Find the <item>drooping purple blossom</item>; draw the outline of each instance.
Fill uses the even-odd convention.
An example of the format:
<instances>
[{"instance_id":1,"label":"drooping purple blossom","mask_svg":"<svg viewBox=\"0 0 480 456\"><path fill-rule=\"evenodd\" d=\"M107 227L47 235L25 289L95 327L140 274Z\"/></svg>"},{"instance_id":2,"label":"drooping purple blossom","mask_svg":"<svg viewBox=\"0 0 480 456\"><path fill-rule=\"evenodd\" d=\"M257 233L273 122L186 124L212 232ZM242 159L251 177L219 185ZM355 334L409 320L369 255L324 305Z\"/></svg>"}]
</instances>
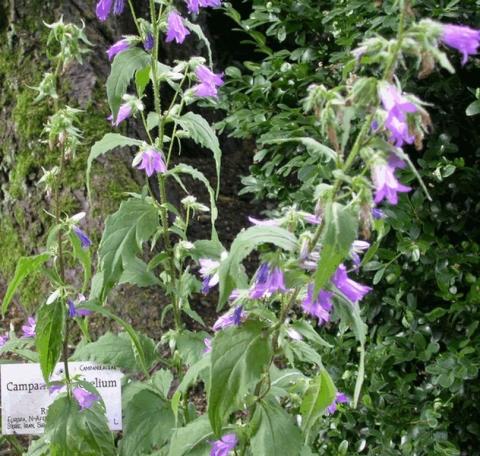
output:
<instances>
[{"instance_id":1,"label":"drooping purple blossom","mask_svg":"<svg viewBox=\"0 0 480 456\"><path fill-rule=\"evenodd\" d=\"M466 63L470 55L474 55L478 52L478 48L480 45L480 31L466 26L450 24L444 24L442 30L441 41L447 45L459 51L462 55L462 66Z\"/></svg>"},{"instance_id":2,"label":"drooping purple blossom","mask_svg":"<svg viewBox=\"0 0 480 456\"><path fill-rule=\"evenodd\" d=\"M123 52L128 49L129 49L129 43L128 39L124 38L115 43L107 50L107 54L110 61L117 55Z\"/></svg>"},{"instance_id":3,"label":"drooping purple blossom","mask_svg":"<svg viewBox=\"0 0 480 456\"><path fill-rule=\"evenodd\" d=\"M385 218L385 214L381 209L377 208L372 208L372 215L374 219L381 219Z\"/></svg>"},{"instance_id":4,"label":"drooping purple blossom","mask_svg":"<svg viewBox=\"0 0 480 456\"><path fill-rule=\"evenodd\" d=\"M332 309L332 293L328 291L324 290L320 290L315 300L313 296L314 290L314 285L309 283L307 290L307 294L302 302L302 307L305 313L309 314L318 318L318 324L320 325L325 323L330 320L330 313Z\"/></svg>"},{"instance_id":5,"label":"drooping purple blossom","mask_svg":"<svg viewBox=\"0 0 480 456\"><path fill-rule=\"evenodd\" d=\"M219 282L219 278L218 269L220 265L220 261L213 260L206 258L199 259L200 267L199 273L203 279L202 286L202 292L205 296L209 292L212 287L216 286Z\"/></svg>"},{"instance_id":6,"label":"drooping purple blossom","mask_svg":"<svg viewBox=\"0 0 480 456\"><path fill-rule=\"evenodd\" d=\"M405 98L398 89L397 87L391 84L382 84L379 93L384 108L387 113L387 117L385 121L385 125L390 132L390 138L395 141L396 147L401 147L404 143L411 144L415 141L415 137L409 133L409 129L407 119L407 114L416 112L417 110L416 106Z\"/></svg>"},{"instance_id":7,"label":"drooping purple blossom","mask_svg":"<svg viewBox=\"0 0 480 456\"><path fill-rule=\"evenodd\" d=\"M400 183L397 179L394 173L399 161L402 161L396 157L394 160L390 160L386 163L375 164L372 168L372 179L376 189L374 201L377 204L385 199L391 204L395 206L398 202L398 193L409 192L411 188Z\"/></svg>"},{"instance_id":8,"label":"drooping purple blossom","mask_svg":"<svg viewBox=\"0 0 480 456\"><path fill-rule=\"evenodd\" d=\"M96 6L96 12L97 18L101 21L106 21L109 15L112 8L113 0L99 0Z\"/></svg>"},{"instance_id":9,"label":"drooping purple blossom","mask_svg":"<svg viewBox=\"0 0 480 456\"><path fill-rule=\"evenodd\" d=\"M115 0L114 3L113 9L113 13L116 15L120 15L123 13L125 5L125 0Z\"/></svg>"},{"instance_id":10,"label":"drooping purple blossom","mask_svg":"<svg viewBox=\"0 0 480 456\"><path fill-rule=\"evenodd\" d=\"M81 409L81 410L91 408L94 403L100 399L97 395L90 392L80 387L73 388L73 396L77 401Z\"/></svg>"},{"instance_id":11,"label":"drooping purple blossom","mask_svg":"<svg viewBox=\"0 0 480 456\"><path fill-rule=\"evenodd\" d=\"M153 49L154 45L154 38L152 33L147 33L146 37L144 41L144 48L146 51L150 51Z\"/></svg>"},{"instance_id":12,"label":"drooping purple blossom","mask_svg":"<svg viewBox=\"0 0 480 456\"><path fill-rule=\"evenodd\" d=\"M79 226L74 225L72 229L80 241L81 245L83 249L88 249L92 244L92 242L85 232L78 227Z\"/></svg>"},{"instance_id":13,"label":"drooping purple blossom","mask_svg":"<svg viewBox=\"0 0 480 456\"><path fill-rule=\"evenodd\" d=\"M184 25L182 16L175 11L169 13L167 21L167 32L166 43L170 42L174 40L180 45L190 33L190 32Z\"/></svg>"},{"instance_id":14,"label":"drooping purple blossom","mask_svg":"<svg viewBox=\"0 0 480 456\"><path fill-rule=\"evenodd\" d=\"M125 103L120 106L120 107L115 120L114 121L113 116L112 114L107 117L107 120L109 120L113 126L117 127L122 122L132 115L132 107L129 103Z\"/></svg>"},{"instance_id":15,"label":"drooping purple blossom","mask_svg":"<svg viewBox=\"0 0 480 456\"><path fill-rule=\"evenodd\" d=\"M8 342L9 338L8 332L7 332L0 336L0 348L2 347Z\"/></svg>"},{"instance_id":16,"label":"drooping purple blossom","mask_svg":"<svg viewBox=\"0 0 480 456\"><path fill-rule=\"evenodd\" d=\"M224 83L222 78L222 74L216 74L212 72L209 68L203 65L200 65L196 67L195 73L197 77L200 82L195 88L195 92L197 96L202 97L218 97L218 92L217 87L221 87Z\"/></svg>"},{"instance_id":17,"label":"drooping purple blossom","mask_svg":"<svg viewBox=\"0 0 480 456\"><path fill-rule=\"evenodd\" d=\"M337 392L335 397L333 401L327 408L327 414L332 414L336 412L337 408L337 404L342 403L349 403L349 399L345 394L341 392Z\"/></svg>"},{"instance_id":18,"label":"drooping purple blossom","mask_svg":"<svg viewBox=\"0 0 480 456\"><path fill-rule=\"evenodd\" d=\"M370 247L370 243L366 241L359 240L355 240L352 245L350 251L350 256L354 265L354 268L357 269L359 268L361 261L360 254L361 254Z\"/></svg>"},{"instance_id":19,"label":"drooping purple blossom","mask_svg":"<svg viewBox=\"0 0 480 456\"><path fill-rule=\"evenodd\" d=\"M221 0L199 0L199 5L202 7L214 7L214 8L222 6L221 5Z\"/></svg>"},{"instance_id":20,"label":"drooping purple blossom","mask_svg":"<svg viewBox=\"0 0 480 456\"><path fill-rule=\"evenodd\" d=\"M237 306L236 308L232 309L217 319L212 328L216 332L222 329L232 326L239 326L247 316L243 309L243 306Z\"/></svg>"},{"instance_id":21,"label":"drooping purple blossom","mask_svg":"<svg viewBox=\"0 0 480 456\"><path fill-rule=\"evenodd\" d=\"M357 302L361 300L366 294L370 292L372 288L365 285L359 283L353 280L348 277L346 267L342 264L340 264L335 273L332 279L332 281L336 288L348 299L353 302Z\"/></svg>"},{"instance_id":22,"label":"drooping purple blossom","mask_svg":"<svg viewBox=\"0 0 480 456\"><path fill-rule=\"evenodd\" d=\"M235 448L238 442L237 438L235 433L230 433L224 435L218 440L211 442L211 446L210 456L228 456L231 450Z\"/></svg>"},{"instance_id":23,"label":"drooping purple blossom","mask_svg":"<svg viewBox=\"0 0 480 456\"><path fill-rule=\"evenodd\" d=\"M192 13L198 14L199 12L199 8L202 7L220 7L221 5L221 0L186 0L187 7L189 12Z\"/></svg>"},{"instance_id":24,"label":"drooping purple blossom","mask_svg":"<svg viewBox=\"0 0 480 456\"><path fill-rule=\"evenodd\" d=\"M259 299L268 298L277 292L281 293L285 293L287 290L285 286L283 271L278 267L272 267L267 263L263 263L257 272L254 284L250 290L249 295L250 299Z\"/></svg>"},{"instance_id":25,"label":"drooping purple blossom","mask_svg":"<svg viewBox=\"0 0 480 456\"><path fill-rule=\"evenodd\" d=\"M48 387L49 394L54 394L60 391L66 386L60 383L55 383Z\"/></svg>"},{"instance_id":26,"label":"drooping purple blossom","mask_svg":"<svg viewBox=\"0 0 480 456\"><path fill-rule=\"evenodd\" d=\"M36 333L36 321L34 317L28 317L27 322L27 324L26 324L21 327L23 334L22 338L31 338L35 337Z\"/></svg>"},{"instance_id":27,"label":"drooping purple blossom","mask_svg":"<svg viewBox=\"0 0 480 456\"><path fill-rule=\"evenodd\" d=\"M205 347L204 351L205 355L206 353L210 353L212 349L212 338L208 337L207 337L205 338L204 339L204 343Z\"/></svg>"},{"instance_id":28,"label":"drooping purple blossom","mask_svg":"<svg viewBox=\"0 0 480 456\"><path fill-rule=\"evenodd\" d=\"M78 317L82 317L91 315L93 313L91 310L87 309L79 308L78 305L86 300L84 296L83 295L79 295L78 302L77 306L71 299L67 300L69 316L71 318Z\"/></svg>"},{"instance_id":29,"label":"drooping purple blossom","mask_svg":"<svg viewBox=\"0 0 480 456\"><path fill-rule=\"evenodd\" d=\"M163 153L160 152L154 149L148 149L143 152L141 157L141 161L137 168L145 171L148 177L149 177L155 173L165 173L167 170L166 165L164 159Z\"/></svg>"}]
</instances>

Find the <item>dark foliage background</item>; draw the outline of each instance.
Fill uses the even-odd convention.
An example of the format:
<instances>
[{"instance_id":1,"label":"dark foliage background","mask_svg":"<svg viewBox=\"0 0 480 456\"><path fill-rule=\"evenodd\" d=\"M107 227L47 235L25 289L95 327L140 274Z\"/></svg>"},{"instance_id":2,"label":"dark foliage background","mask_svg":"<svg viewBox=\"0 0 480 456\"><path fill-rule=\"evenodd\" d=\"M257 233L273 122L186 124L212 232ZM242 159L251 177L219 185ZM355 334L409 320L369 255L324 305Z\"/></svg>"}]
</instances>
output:
<instances>
[{"instance_id":1,"label":"dark foliage background","mask_svg":"<svg viewBox=\"0 0 480 456\"><path fill-rule=\"evenodd\" d=\"M466 109L475 99L474 93L480 81L478 58L462 67L457 56L451 55L458 72L453 75L437 70L424 79L415 78L406 89L427 102L434 126L421 151L407 150L418 168L432 196L433 202L428 201L411 173L406 172L403 178L415 188L397 206L386 209L382 245L365 265L363 280L375 283L375 292L363 303L363 311L370 327L362 402L357 410L348 409L325 421L324 433L318 439L319 454L418 455L480 455L479 386L480 300L479 255L480 135L478 116L466 116ZM363 37L378 33L390 37L397 26L397 4L392 1L346 1L281 0L273 2L254 1L241 3L228 13L239 30L231 40L229 77L224 106L228 117L219 125L232 136L255 141L256 153L249 174L243 177L243 194L270 201L272 208L293 204L310 209L313 189L312 175L318 172L318 164L302 146L267 144L271 139L288 135L318 137L315 118L304 114L300 103L311 83L331 86L352 77L351 51ZM336 340L335 349L324 355L325 363L339 385L352 395L357 361L356 344L351 335L327 328L321 331ZM480 27L479 1L416 1L412 6L412 15Z\"/></svg>"}]
</instances>

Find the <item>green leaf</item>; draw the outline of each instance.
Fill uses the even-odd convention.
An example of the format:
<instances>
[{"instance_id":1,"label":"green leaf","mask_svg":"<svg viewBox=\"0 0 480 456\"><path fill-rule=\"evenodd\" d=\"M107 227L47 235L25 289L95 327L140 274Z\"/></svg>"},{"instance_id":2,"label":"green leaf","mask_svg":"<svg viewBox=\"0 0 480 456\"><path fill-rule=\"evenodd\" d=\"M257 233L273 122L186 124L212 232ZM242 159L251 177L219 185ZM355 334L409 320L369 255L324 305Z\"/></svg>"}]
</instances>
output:
<instances>
[{"instance_id":1,"label":"green leaf","mask_svg":"<svg viewBox=\"0 0 480 456\"><path fill-rule=\"evenodd\" d=\"M208 394L208 415L215 434L219 435L225 421L231 412L241 407L243 396L248 392L251 385L258 382L262 374L268 367L272 354L269 338L262 323L258 321L248 321L238 327L229 328L218 333L214 339L211 356L211 379Z\"/></svg>"},{"instance_id":2,"label":"green leaf","mask_svg":"<svg viewBox=\"0 0 480 456\"><path fill-rule=\"evenodd\" d=\"M63 346L63 336L65 328L65 321L66 307L62 300L58 299L50 304L43 304L37 313L36 334L35 342L37 350L39 354L39 359L40 365L45 381L48 381L61 355Z\"/></svg>"},{"instance_id":3,"label":"green leaf","mask_svg":"<svg viewBox=\"0 0 480 456\"><path fill-rule=\"evenodd\" d=\"M138 456L146 454L156 447L162 446L169 438L175 424L174 416L169 403L163 399L160 395L155 394L152 390L145 387L131 397L129 401L124 404L124 437L121 441L120 446L120 456Z\"/></svg>"},{"instance_id":4,"label":"green leaf","mask_svg":"<svg viewBox=\"0 0 480 456\"><path fill-rule=\"evenodd\" d=\"M102 155L118 147L131 146L140 146L144 143L139 140L123 136L116 133L107 133L101 140L96 142L91 149L89 156L87 160L86 180L87 192L90 199L91 192L90 177L93 161Z\"/></svg>"},{"instance_id":5,"label":"green leaf","mask_svg":"<svg viewBox=\"0 0 480 456\"><path fill-rule=\"evenodd\" d=\"M472 116L480 114L480 100L476 100L469 105L466 110L466 115L468 116Z\"/></svg>"},{"instance_id":6,"label":"green leaf","mask_svg":"<svg viewBox=\"0 0 480 456\"><path fill-rule=\"evenodd\" d=\"M2 308L2 313L4 316L8 309L8 307L17 289L24 279L37 270L50 258L50 253L43 253L38 255L27 257L21 257L18 261L13 279L9 283L7 290L3 299Z\"/></svg>"},{"instance_id":7,"label":"green leaf","mask_svg":"<svg viewBox=\"0 0 480 456\"><path fill-rule=\"evenodd\" d=\"M327 283L340 264L348 254L352 244L357 235L358 222L357 218L350 209L338 203L334 202L326 205L324 219L324 227L321 241L322 247L320 259L318 263L316 272L314 277L315 281L315 285L314 296Z\"/></svg>"},{"instance_id":8,"label":"green leaf","mask_svg":"<svg viewBox=\"0 0 480 456\"><path fill-rule=\"evenodd\" d=\"M86 361L88 360L97 362L101 364L110 365L131 371L137 371L143 369L138 363L135 346L132 343L131 337L126 333L115 334L108 332L95 341L78 347L70 359L73 361ZM145 336L138 335L138 339L144 352L149 350L148 346L155 345L153 341ZM147 361L148 367L153 363Z\"/></svg>"},{"instance_id":9,"label":"green leaf","mask_svg":"<svg viewBox=\"0 0 480 456\"><path fill-rule=\"evenodd\" d=\"M304 432L308 435L310 430L322 413L334 400L336 393L336 388L328 372L323 368L321 368L320 373L315 378L311 380L308 389L304 395L300 409L300 413L302 414L302 425Z\"/></svg>"},{"instance_id":10,"label":"green leaf","mask_svg":"<svg viewBox=\"0 0 480 456\"><path fill-rule=\"evenodd\" d=\"M190 367L185 374L182 380L177 389L180 393L185 394L191 386L195 384L199 376L203 375L207 371L210 366L210 361L209 356L205 355Z\"/></svg>"},{"instance_id":11,"label":"green leaf","mask_svg":"<svg viewBox=\"0 0 480 456\"><path fill-rule=\"evenodd\" d=\"M129 283L141 287L146 287L161 284L161 281L149 269L147 264L142 260L136 257L131 258L126 258L123 264L123 272L119 279L119 284Z\"/></svg>"},{"instance_id":12,"label":"green leaf","mask_svg":"<svg viewBox=\"0 0 480 456\"><path fill-rule=\"evenodd\" d=\"M210 149L213 153L216 167L217 181L216 194L218 195L220 184L220 176L221 156L222 154L217 136L214 130L204 118L198 114L188 112L180 117L175 117L175 122L177 122L192 140L204 147Z\"/></svg>"},{"instance_id":13,"label":"green leaf","mask_svg":"<svg viewBox=\"0 0 480 456\"><path fill-rule=\"evenodd\" d=\"M98 305L94 302L88 301L81 304L80 308L87 309L100 314L115 321L124 328L131 340L135 350L135 354L138 358L138 365L142 368L143 373L147 374L150 367L155 360L155 342L148 337L140 335L134 330L132 326L114 314L104 307Z\"/></svg>"},{"instance_id":14,"label":"green leaf","mask_svg":"<svg viewBox=\"0 0 480 456\"><path fill-rule=\"evenodd\" d=\"M293 360L291 355L298 359L301 363L310 363L318 366L322 366L322 359L320 355L313 347L306 343L300 340L292 340L285 344L285 353L290 362L293 364Z\"/></svg>"},{"instance_id":15,"label":"green leaf","mask_svg":"<svg viewBox=\"0 0 480 456\"><path fill-rule=\"evenodd\" d=\"M135 82L137 91L137 95L138 97L142 97L150 79L150 74L151 68L149 64L142 69L137 71L135 75Z\"/></svg>"},{"instance_id":16,"label":"green leaf","mask_svg":"<svg viewBox=\"0 0 480 456\"><path fill-rule=\"evenodd\" d=\"M81 410L76 400L64 394L57 398L49 408L46 421L45 435L50 443L50 456L112 456L116 454L112 434L109 430L104 407L101 401L96 401L91 408Z\"/></svg>"},{"instance_id":17,"label":"green leaf","mask_svg":"<svg viewBox=\"0 0 480 456\"><path fill-rule=\"evenodd\" d=\"M107 96L114 120L117 116L118 112L123 96L126 92L129 84L137 70L143 70L150 62L151 56L139 47L133 47L115 56L114 60L111 67L111 72L107 80Z\"/></svg>"},{"instance_id":18,"label":"green leaf","mask_svg":"<svg viewBox=\"0 0 480 456\"><path fill-rule=\"evenodd\" d=\"M211 225L212 229L211 236L212 240L218 240L218 236L215 227L215 222L218 216L218 211L216 205L216 201L215 193L210 184L208 180L202 172L191 166L186 164L180 163L168 172L175 177L175 174L188 174L193 178L203 183L208 191L210 198L210 203Z\"/></svg>"},{"instance_id":19,"label":"green leaf","mask_svg":"<svg viewBox=\"0 0 480 456\"><path fill-rule=\"evenodd\" d=\"M349 326L353 331L357 339L363 347L365 343L367 329L367 325L363 321L360 314L360 310L358 302L353 303L346 299L340 294L336 294L336 304L335 309L338 313L343 322Z\"/></svg>"},{"instance_id":20,"label":"green leaf","mask_svg":"<svg viewBox=\"0 0 480 456\"><path fill-rule=\"evenodd\" d=\"M39 357L38 353L31 350L33 343L33 339L17 338L13 336L0 348L0 355L7 353L13 353L21 357L30 362L37 363L39 362Z\"/></svg>"},{"instance_id":21,"label":"green leaf","mask_svg":"<svg viewBox=\"0 0 480 456\"><path fill-rule=\"evenodd\" d=\"M148 240L157 230L159 223L159 216L157 207L150 200L133 198L122 202L118 211L108 217L105 224L105 228L99 248L99 261L103 277L101 298L104 300L108 292L121 277L126 265L132 265L136 254L141 252L142 243Z\"/></svg>"},{"instance_id":22,"label":"green leaf","mask_svg":"<svg viewBox=\"0 0 480 456\"><path fill-rule=\"evenodd\" d=\"M289 142L295 142L303 144L312 157L329 161L334 161L337 159L337 155L335 151L328 147L311 138L307 137L299 137L297 138L294 137L290 138L285 138L266 140L261 141L262 144L281 144Z\"/></svg>"},{"instance_id":23,"label":"green leaf","mask_svg":"<svg viewBox=\"0 0 480 456\"><path fill-rule=\"evenodd\" d=\"M240 232L232 243L228 257L222 262L219 269L220 283L220 295L217 310L221 309L228 298L231 291L237 286L241 287L246 284L241 282L245 276L244 272L241 269L241 262L256 248L260 245L268 243L273 244L287 251L295 251L297 244L297 240L294 234L283 228L277 227L254 226Z\"/></svg>"},{"instance_id":24,"label":"green leaf","mask_svg":"<svg viewBox=\"0 0 480 456\"><path fill-rule=\"evenodd\" d=\"M91 278L92 273L91 260L91 256L90 249L85 249L83 248L79 239L73 232L69 232L69 238L72 248L74 258L78 260L82 266L84 278L82 288L82 292L85 292L87 288Z\"/></svg>"},{"instance_id":25,"label":"green leaf","mask_svg":"<svg viewBox=\"0 0 480 456\"><path fill-rule=\"evenodd\" d=\"M202 446L205 447L207 443L207 439L213 435L212 430L207 415L203 415L191 422L185 427L177 429L173 435L171 441L168 456L176 456L191 455L191 451L200 449ZM210 445L208 445L208 450L210 449Z\"/></svg>"},{"instance_id":26,"label":"green leaf","mask_svg":"<svg viewBox=\"0 0 480 456\"><path fill-rule=\"evenodd\" d=\"M204 357L205 353L204 352L205 349L204 340L209 335L203 331L192 332L184 329L176 338L176 346L182 358L183 363L189 367Z\"/></svg>"},{"instance_id":27,"label":"green leaf","mask_svg":"<svg viewBox=\"0 0 480 456\"><path fill-rule=\"evenodd\" d=\"M288 414L274 399L260 401L257 405L255 412L252 418L252 426L255 430L255 434L251 438L252 455L273 456L283 455L294 456L299 456L303 443L301 433L298 427L294 424L293 417Z\"/></svg>"},{"instance_id":28,"label":"green leaf","mask_svg":"<svg viewBox=\"0 0 480 456\"><path fill-rule=\"evenodd\" d=\"M203 32L203 31L202 27L197 24L190 22L188 19L184 18L183 20L187 28L189 29L196 34L199 39L204 43L207 49L208 55L208 59L210 67L213 66L212 53L209 40L208 39Z\"/></svg>"}]
</instances>

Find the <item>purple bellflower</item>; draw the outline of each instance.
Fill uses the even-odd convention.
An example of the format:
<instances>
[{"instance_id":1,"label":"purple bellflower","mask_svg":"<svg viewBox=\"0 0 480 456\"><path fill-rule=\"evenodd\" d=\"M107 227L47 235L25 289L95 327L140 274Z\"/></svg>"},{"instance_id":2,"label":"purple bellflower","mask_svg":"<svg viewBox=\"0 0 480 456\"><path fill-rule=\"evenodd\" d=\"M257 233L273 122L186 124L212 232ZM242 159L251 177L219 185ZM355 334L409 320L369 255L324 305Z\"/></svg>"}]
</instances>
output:
<instances>
[{"instance_id":1,"label":"purple bellflower","mask_svg":"<svg viewBox=\"0 0 480 456\"><path fill-rule=\"evenodd\" d=\"M69 316L71 318L78 317L82 317L91 315L93 313L91 310L87 309L77 308L77 307L74 302L70 299L67 300ZM77 306L82 304L80 303L86 300L84 296L83 295L79 295L78 302Z\"/></svg>"},{"instance_id":2,"label":"purple bellflower","mask_svg":"<svg viewBox=\"0 0 480 456\"><path fill-rule=\"evenodd\" d=\"M442 30L442 35L440 39L443 43L459 51L463 56L461 62L463 66L467 62L469 55L474 55L478 52L478 48L480 45L480 30L473 29L467 26L448 24L444 24Z\"/></svg>"},{"instance_id":3,"label":"purple bellflower","mask_svg":"<svg viewBox=\"0 0 480 456\"><path fill-rule=\"evenodd\" d=\"M198 14L199 12L199 8L202 7L220 7L221 5L221 0L186 0L187 7L189 12L192 13Z\"/></svg>"},{"instance_id":4,"label":"purple bellflower","mask_svg":"<svg viewBox=\"0 0 480 456\"><path fill-rule=\"evenodd\" d=\"M243 322L246 317L246 313L243 310L243 306L239 306L229 311L217 319L212 328L216 332L222 329L232 326L239 326Z\"/></svg>"},{"instance_id":5,"label":"purple bellflower","mask_svg":"<svg viewBox=\"0 0 480 456\"><path fill-rule=\"evenodd\" d=\"M31 338L35 337L36 333L36 321L34 317L28 317L28 323L22 326L22 330L23 334L22 338Z\"/></svg>"},{"instance_id":6,"label":"purple bellflower","mask_svg":"<svg viewBox=\"0 0 480 456\"><path fill-rule=\"evenodd\" d=\"M175 11L169 13L167 21L167 32L166 43L170 42L174 40L180 45L190 33L190 32L184 25L182 16Z\"/></svg>"},{"instance_id":7,"label":"purple bellflower","mask_svg":"<svg viewBox=\"0 0 480 456\"><path fill-rule=\"evenodd\" d=\"M332 281L336 288L348 299L353 302L357 302L361 300L365 295L371 291L371 287L366 286L359 283L353 280L348 277L346 267L341 263L333 276Z\"/></svg>"},{"instance_id":8,"label":"purple bellflower","mask_svg":"<svg viewBox=\"0 0 480 456\"><path fill-rule=\"evenodd\" d=\"M372 217L377 220L385 218L385 214L381 209L377 208L372 208Z\"/></svg>"},{"instance_id":9,"label":"purple bellflower","mask_svg":"<svg viewBox=\"0 0 480 456\"><path fill-rule=\"evenodd\" d=\"M202 286L202 292L205 296L209 292L211 288L216 286L219 282L219 276L218 269L220 265L219 261L203 258L199 259L200 267L199 273L203 279Z\"/></svg>"},{"instance_id":10,"label":"purple bellflower","mask_svg":"<svg viewBox=\"0 0 480 456\"><path fill-rule=\"evenodd\" d=\"M348 398L345 394L341 392L337 392L335 397L333 401L327 408L327 414L332 414L336 412L337 408L337 404L342 403L349 403L349 399Z\"/></svg>"},{"instance_id":11,"label":"purple bellflower","mask_svg":"<svg viewBox=\"0 0 480 456\"><path fill-rule=\"evenodd\" d=\"M309 283L307 290L307 294L302 302L302 307L305 313L309 314L318 318L318 324L320 325L325 323L330 320L330 314L332 307L332 293L324 290L320 290L315 300L313 297L314 285Z\"/></svg>"},{"instance_id":12,"label":"purple bellflower","mask_svg":"<svg viewBox=\"0 0 480 456\"><path fill-rule=\"evenodd\" d=\"M112 10L112 4L113 6L113 12L116 16L122 14L125 6L125 0L99 0L96 6L96 12L97 18L101 21L106 21L110 14Z\"/></svg>"},{"instance_id":13,"label":"purple bellflower","mask_svg":"<svg viewBox=\"0 0 480 456\"><path fill-rule=\"evenodd\" d=\"M9 340L9 336L7 332L6 333L0 336L0 348L4 346L8 341Z\"/></svg>"},{"instance_id":14,"label":"purple bellflower","mask_svg":"<svg viewBox=\"0 0 480 456\"><path fill-rule=\"evenodd\" d=\"M125 103L120 106L117 116L115 120L113 119L113 115L108 116L107 119L111 122L112 126L118 127L121 122L122 122L132 115L132 108L130 104L129 103Z\"/></svg>"},{"instance_id":15,"label":"purple bellflower","mask_svg":"<svg viewBox=\"0 0 480 456\"><path fill-rule=\"evenodd\" d=\"M283 271L278 267L272 267L267 263L263 263L258 270L256 275L255 282L249 293L249 297L252 299L257 299L268 298L276 292L285 293L287 290L284 283L284 278Z\"/></svg>"},{"instance_id":16,"label":"purple bellflower","mask_svg":"<svg viewBox=\"0 0 480 456\"><path fill-rule=\"evenodd\" d=\"M370 243L366 241L359 240L355 240L352 245L350 251L350 256L352 259L354 266L355 269L358 269L360 265L361 261L360 254L361 254L370 247Z\"/></svg>"},{"instance_id":17,"label":"purple bellflower","mask_svg":"<svg viewBox=\"0 0 480 456\"><path fill-rule=\"evenodd\" d=\"M222 6L221 5L221 0L199 0L199 5L202 7L214 7L214 8Z\"/></svg>"},{"instance_id":18,"label":"purple bellflower","mask_svg":"<svg viewBox=\"0 0 480 456\"><path fill-rule=\"evenodd\" d=\"M186 0L187 7L189 12L192 13L198 14L199 12L199 0Z\"/></svg>"},{"instance_id":19,"label":"purple bellflower","mask_svg":"<svg viewBox=\"0 0 480 456\"><path fill-rule=\"evenodd\" d=\"M391 156L387 163L377 164L372 167L372 179L376 189L374 201L377 204L385 199L391 204L395 206L398 202L398 193L409 192L411 188L400 183L397 179L394 173L396 168L405 166L404 162L395 156Z\"/></svg>"},{"instance_id":20,"label":"purple bellflower","mask_svg":"<svg viewBox=\"0 0 480 456\"><path fill-rule=\"evenodd\" d=\"M79 405L81 410L87 409L91 407L94 403L100 399L97 395L90 392L80 387L73 388L73 396L77 401Z\"/></svg>"},{"instance_id":21,"label":"purple bellflower","mask_svg":"<svg viewBox=\"0 0 480 456\"><path fill-rule=\"evenodd\" d=\"M152 176L155 172L164 174L167 170L164 158L163 153L158 151L154 149L148 149L142 152L140 164L136 166L137 168L145 171L148 177Z\"/></svg>"},{"instance_id":22,"label":"purple bellflower","mask_svg":"<svg viewBox=\"0 0 480 456\"><path fill-rule=\"evenodd\" d=\"M211 442L211 447L210 456L228 456L231 450L235 448L238 442L237 438L235 433L229 433L231 434L226 434L218 440Z\"/></svg>"},{"instance_id":23,"label":"purple bellflower","mask_svg":"<svg viewBox=\"0 0 480 456\"><path fill-rule=\"evenodd\" d=\"M390 132L390 138L395 141L396 146L401 147L404 143L411 144L415 141L414 136L409 133L409 129L406 114L418 111L415 105L407 100L401 93L396 86L389 84L387 85L382 85L380 89L380 98L384 108L387 113L387 117L385 121L385 125Z\"/></svg>"},{"instance_id":24,"label":"purple bellflower","mask_svg":"<svg viewBox=\"0 0 480 456\"><path fill-rule=\"evenodd\" d=\"M279 226L281 225L281 221L276 219L272 219L260 220L250 216L249 215L248 219L253 225L262 226Z\"/></svg>"},{"instance_id":25,"label":"purple bellflower","mask_svg":"<svg viewBox=\"0 0 480 456\"><path fill-rule=\"evenodd\" d=\"M80 227L74 225L72 229L80 241L81 245L83 249L88 249L92 244L92 242L85 232L79 228Z\"/></svg>"},{"instance_id":26,"label":"purple bellflower","mask_svg":"<svg viewBox=\"0 0 480 456\"><path fill-rule=\"evenodd\" d=\"M197 77L200 82L195 88L195 92L197 96L202 97L218 97L218 92L217 87L221 87L224 83L222 77L223 74L216 74L212 72L209 68L203 65L200 65L196 67L195 73Z\"/></svg>"},{"instance_id":27,"label":"purple bellflower","mask_svg":"<svg viewBox=\"0 0 480 456\"><path fill-rule=\"evenodd\" d=\"M146 51L150 51L153 49L154 45L154 38L152 33L147 33L146 37L144 41L144 48Z\"/></svg>"},{"instance_id":28,"label":"purple bellflower","mask_svg":"<svg viewBox=\"0 0 480 456\"><path fill-rule=\"evenodd\" d=\"M123 52L128 49L129 49L130 45L128 39L124 38L115 43L107 50L107 54L110 61L117 55Z\"/></svg>"},{"instance_id":29,"label":"purple bellflower","mask_svg":"<svg viewBox=\"0 0 480 456\"><path fill-rule=\"evenodd\" d=\"M318 225L321 223L321 218L314 214L305 213L304 216L304 220L309 223L311 224Z\"/></svg>"},{"instance_id":30,"label":"purple bellflower","mask_svg":"<svg viewBox=\"0 0 480 456\"><path fill-rule=\"evenodd\" d=\"M54 394L60 391L66 386L60 383L55 383L48 387L49 394Z\"/></svg>"}]
</instances>

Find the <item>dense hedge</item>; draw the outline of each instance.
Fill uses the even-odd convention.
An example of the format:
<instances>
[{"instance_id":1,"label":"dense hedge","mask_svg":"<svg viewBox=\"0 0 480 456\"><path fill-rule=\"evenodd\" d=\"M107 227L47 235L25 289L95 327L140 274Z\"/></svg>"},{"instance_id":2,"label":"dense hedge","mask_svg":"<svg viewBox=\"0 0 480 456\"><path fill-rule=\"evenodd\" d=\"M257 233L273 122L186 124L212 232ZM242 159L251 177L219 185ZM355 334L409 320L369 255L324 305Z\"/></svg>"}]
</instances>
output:
<instances>
[{"instance_id":1,"label":"dense hedge","mask_svg":"<svg viewBox=\"0 0 480 456\"><path fill-rule=\"evenodd\" d=\"M357 410L348 409L326 421L321 454L418 455L479 455L480 427L477 406L480 400L480 387L478 383L480 331L479 225L480 159L478 116L467 116L466 110L475 100L474 93L479 80L479 59L472 59L464 68L454 56L458 71L454 76L442 70L426 78L414 79L415 87L407 88L432 104L429 108L436 129L425 141L423 150L408 149L435 202L429 202L411 172L405 172L403 180L413 186L415 191L402 198L398 206L385 210L386 218L380 222L385 236L382 246L364 267L375 286L375 293L364 302L363 311L369 325L369 332L363 400ZM271 141L287 132L293 137L314 136L317 126L315 117L305 115L300 103L311 83L329 84L354 80L357 69L350 53L363 34L387 34L396 27L397 2L286 0L267 2L254 0L249 17L230 9L230 15L242 31L244 39L258 51L258 58L229 68L225 109L228 117L220 126L232 136L256 139L257 149L250 175L244 177L244 193L271 200L277 208L311 201L313 174L318 178L318 165L306 149L292 144L272 145ZM412 6L411 14L447 22L472 24L478 28L480 21L478 1L457 2L416 1ZM330 336L338 341L325 360L326 366L335 366L334 380L347 391L353 391L357 358L355 341L349 333L338 333L332 327ZM427 65L417 70L422 77L429 71ZM393 226L397 234L389 233Z\"/></svg>"}]
</instances>

